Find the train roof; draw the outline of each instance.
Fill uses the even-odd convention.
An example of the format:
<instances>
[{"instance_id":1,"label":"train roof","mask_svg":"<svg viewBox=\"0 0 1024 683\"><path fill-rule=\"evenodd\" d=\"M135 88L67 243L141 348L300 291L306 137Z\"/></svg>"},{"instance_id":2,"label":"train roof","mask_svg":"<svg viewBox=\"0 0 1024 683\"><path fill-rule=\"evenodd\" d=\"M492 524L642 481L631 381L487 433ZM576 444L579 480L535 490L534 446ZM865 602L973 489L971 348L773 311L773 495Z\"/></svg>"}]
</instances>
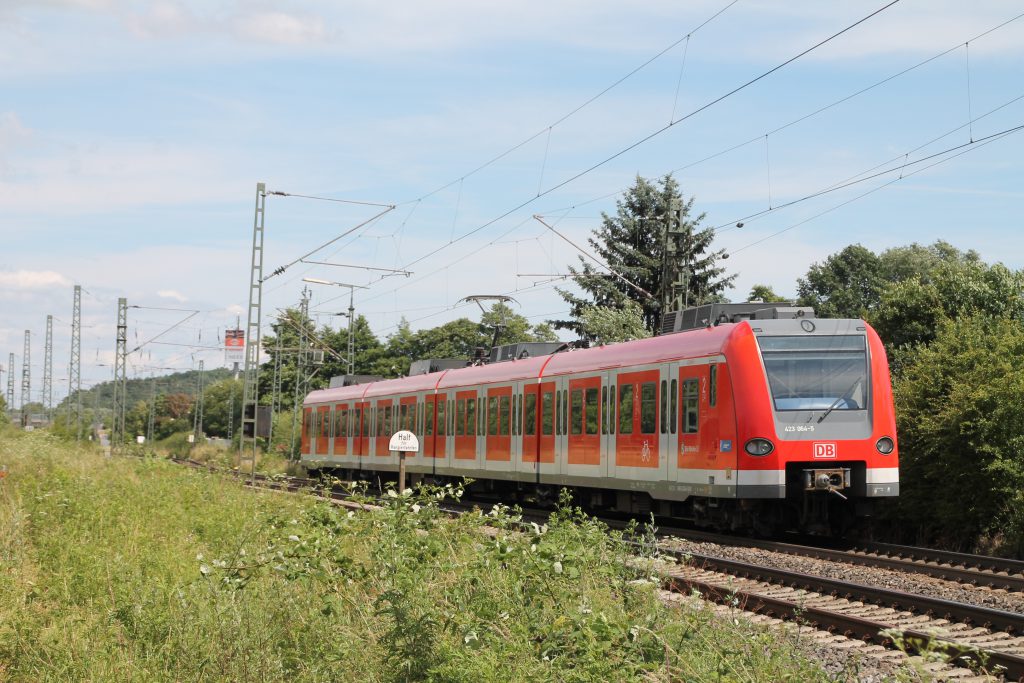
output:
<instances>
[{"instance_id":1,"label":"train roof","mask_svg":"<svg viewBox=\"0 0 1024 683\"><path fill-rule=\"evenodd\" d=\"M702 357L722 354L731 335L741 327L749 329L747 322L725 324L644 339L504 362L474 366L359 385L314 391L306 397L305 404L367 399L387 395L400 395L439 389L448 389L487 383L511 382L669 361L683 357Z\"/></svg>"}]
</instances>

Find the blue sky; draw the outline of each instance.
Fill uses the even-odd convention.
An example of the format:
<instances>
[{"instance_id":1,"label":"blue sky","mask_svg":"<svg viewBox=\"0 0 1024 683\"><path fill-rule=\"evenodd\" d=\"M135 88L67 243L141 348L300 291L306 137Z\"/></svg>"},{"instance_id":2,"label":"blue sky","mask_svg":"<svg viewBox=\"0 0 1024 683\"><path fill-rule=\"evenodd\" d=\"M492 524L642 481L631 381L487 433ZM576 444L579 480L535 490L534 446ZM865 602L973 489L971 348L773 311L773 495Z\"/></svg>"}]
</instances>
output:
<instances>
[{"instance_id":1,"label":"blue sky","mask_svg":"<svg viewBox=\"0 0 1024 683\"><path fill-rule=\"evenodd\" d=\"M874 249L944 239L1017 269L1024 267L1024 241L1020 236L1024 132L973 145L968 143L1024 123L1024 18L977 37L1024 12L1024 3L903 0L810 54L555 191L551 188L882 7L886 2L694 1L477 3L449 0L428 3L73 0L8 0L0 6L0 366L15 352L19 388L23 330L32 329L33 396L41 389L45 314L54 314L54 395L66 394L72 284L83 285L83 380L87 384L110 377L117 296L143 308L129 312L129 343L146 340L182 320L182 308L200 312L165 336L130 358L133 377L223 362L214 346L246 303L255 184L291 193L399 204L395 210L318 255L321 259L397 269L444 245L444 249L410 267L413 277L379 279L365 271L300 265L267 282L265 317L299 300L303 276L369 285L355 303L382 338L405 316L417 328L475 312L454 304L468 294L502 293L515 295L520 312L539 322L566 309L550 284L519 273L563 273L574 251L530 217L537 212L581 244L637 173L652 178L672 170L713 227L774 206L810 194L886 162L907 165L901 181L897 172L776 211L719 233L716 243L729 251L737 301L757 282L789 295L811 264L855 241ZM375 208L272 196L267 200L267 267L282 265L372 216ZM348 304L340 289L309 285L322 324ZM776 129L932 57L929 63L783 130ZM560 118L681 38L674 48L564 121ZM963 154L927 169L913 161L967 143ZM473 175L468 172L538 132L538 137ZM692 163L748 140L756 141L705 163ZM531 204L447 246L531 198Z\"/></svg>"}]
</instances>

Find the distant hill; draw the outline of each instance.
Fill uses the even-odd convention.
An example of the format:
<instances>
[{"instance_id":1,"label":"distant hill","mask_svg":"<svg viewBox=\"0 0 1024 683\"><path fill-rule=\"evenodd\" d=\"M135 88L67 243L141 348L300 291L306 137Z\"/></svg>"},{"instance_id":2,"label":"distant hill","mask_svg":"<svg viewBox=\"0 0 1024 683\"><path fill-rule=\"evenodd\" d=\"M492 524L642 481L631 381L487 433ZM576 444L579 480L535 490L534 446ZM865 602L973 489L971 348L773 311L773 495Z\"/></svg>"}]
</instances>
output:
<instances>
[{"instance_id":1,"label":"distant hill","mask_svg":"<svg viewBox=\"0 0 1024 683\"><path fill-rule=\"evenodd\" d=\"M139 401L148 401L152 394L154 381L157 395L179 393L190 395L195 394L198 370L190 370L152 378L129 379L126 383L127 404L129 408ZM95 405L100 411L112 409L113 395L113 381L105 381L81 392L82 407L86 410L91 410ZM206 386L233 376L233 372L226 368L215 368L204 372L203 384ZM66 405L67 397L58 405L57 410L63 409Z\"/></svg>"}]
</instances>

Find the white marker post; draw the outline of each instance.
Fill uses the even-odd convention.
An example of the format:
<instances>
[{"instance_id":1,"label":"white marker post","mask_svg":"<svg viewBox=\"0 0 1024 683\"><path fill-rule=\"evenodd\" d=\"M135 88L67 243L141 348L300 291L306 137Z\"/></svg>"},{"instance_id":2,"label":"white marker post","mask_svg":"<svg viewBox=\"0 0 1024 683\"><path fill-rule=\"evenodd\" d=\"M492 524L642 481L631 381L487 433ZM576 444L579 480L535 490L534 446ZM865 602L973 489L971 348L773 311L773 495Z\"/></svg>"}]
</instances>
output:
<instances>
[{"instance_id":1,"label":"white marker post","mask_svg":"<svg viewBox=\"0 0 1024 683\"><path fill-rule=\"evenodd\" d=\"M417 437L413 432L406 430L402 430L395 433L391 438L389 442L389 450L393 453L397 453L399 457L399 472L398 476L399 490L399 494L404 493L406 476L405 465L405 454L408 452L416 453L419 449L419 443Z\"/></svg>"}]
</instances>

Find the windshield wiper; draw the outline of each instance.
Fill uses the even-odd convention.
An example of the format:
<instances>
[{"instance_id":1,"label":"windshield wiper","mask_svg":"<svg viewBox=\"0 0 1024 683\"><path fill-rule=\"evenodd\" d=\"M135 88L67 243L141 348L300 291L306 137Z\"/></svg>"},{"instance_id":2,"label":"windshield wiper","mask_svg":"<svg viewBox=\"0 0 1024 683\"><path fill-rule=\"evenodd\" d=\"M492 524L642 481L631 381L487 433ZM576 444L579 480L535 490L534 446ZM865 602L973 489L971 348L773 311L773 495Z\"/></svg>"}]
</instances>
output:
<instances>
[{"instance_id":1,"label":"windshield wiper","mask_svg":"<svg viewBox=\"0 0 1024 683\"><path fill-rule=\"evenodd\" d=\"M862 378L858 377L851 386L830 405L819 418L817 422L820 424L839 404L841 402L847 399L862 380Z\"/></svg>"}]
</instances>

